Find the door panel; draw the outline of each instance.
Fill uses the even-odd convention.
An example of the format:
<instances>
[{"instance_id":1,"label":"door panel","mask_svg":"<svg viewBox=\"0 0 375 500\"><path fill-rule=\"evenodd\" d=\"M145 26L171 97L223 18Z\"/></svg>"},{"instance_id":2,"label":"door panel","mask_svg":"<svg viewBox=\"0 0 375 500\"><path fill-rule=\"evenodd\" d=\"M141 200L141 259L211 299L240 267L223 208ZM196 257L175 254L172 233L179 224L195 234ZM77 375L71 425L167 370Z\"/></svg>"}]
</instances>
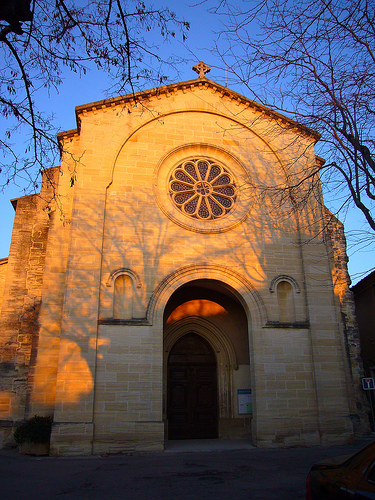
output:
<instances>
[{"instance_id":1,"label":"door panel","mask_svg":"<svg viewBox=\"0 0 375 500\"><path fill-rule=\"evenodd\" d=\"M217 386L216 361L213 351L206 341L195 334L188 334L177 342L171 351L168 364L168 413L169 439L215 438L218 434L217 409Z\"/></svg>"}]
</instances>

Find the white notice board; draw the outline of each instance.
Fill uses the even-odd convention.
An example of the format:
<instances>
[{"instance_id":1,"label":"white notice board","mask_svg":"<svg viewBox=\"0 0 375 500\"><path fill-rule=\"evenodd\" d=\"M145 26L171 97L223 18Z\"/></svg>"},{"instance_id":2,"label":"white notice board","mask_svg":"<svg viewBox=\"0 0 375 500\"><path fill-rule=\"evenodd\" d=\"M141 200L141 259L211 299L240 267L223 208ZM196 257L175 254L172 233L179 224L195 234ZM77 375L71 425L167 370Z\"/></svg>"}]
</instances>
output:
<instances>
[{"instance_id":1,"label":"white notice board","mask_svg":"<svg viewBox=\"0 0 375 500\"><path fill-rule=\"evenodd\" d=\"M250 389L243 389L237 391L238 407L238 413L239 415L250 414L252 413L252 393Z\"/></svg>"}]
</instances>

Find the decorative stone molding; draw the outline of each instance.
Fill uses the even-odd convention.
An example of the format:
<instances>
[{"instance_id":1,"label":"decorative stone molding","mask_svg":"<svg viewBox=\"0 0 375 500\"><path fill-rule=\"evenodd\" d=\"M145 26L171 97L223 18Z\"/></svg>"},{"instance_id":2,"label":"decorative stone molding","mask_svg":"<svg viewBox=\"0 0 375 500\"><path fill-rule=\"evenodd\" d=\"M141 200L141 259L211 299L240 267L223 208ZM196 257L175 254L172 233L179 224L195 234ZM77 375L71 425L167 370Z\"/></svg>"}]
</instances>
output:
<instances>
[{"instance_id":1,"label":"decorative stone molding","mask_svg":"<svg viewBox=\"0 0 375 500\"><path fill-rule=\"evenodd\" d=\"M242 189L241 186L249 187L248 178L246 170L235 156L224 149L215 145L200 143L193 143L183 145L168 152L159 162L155 169L153 186L156 202L161 211L174 222L186 229L201 233L218 233L227 231L237 226L247 218L251 207L252 194L250 189ZM209 175L217 169L217 174L213 180ZM182 193L185 199L178 193L183 186L187 188ZM204 203L207 208L200 213L200 208ZM202 163L201 175L199 171L199 163ZM191 176L186 172L186 168L191 170ZM207 165L207 170L203 171L203 164ZM193 206L195 199L197 203L196 210ZM211 208L207 207L206 203L211 203Z\"/></svg>"},{"instance_id":2,"label":"decorative stone molding","mask_svg":"<svg viewBox=\"0 0 375 500\"><path fill-rule=\"evenodd\" d=\"M112 272L107 280L106 284L107 288L113 286L116 279L118 277L121 275L126 275L130 277L133 281L135 285L138 289L142 287L142 283L137 273L127 268L121 268Z\"/></svg>"},{"instance_id":3,"label":"decorative stone molding","mask_svg":"<svg viewBox=\"0 0 375 500\"><path fill-rule=\"evenodd\" d=\"M276 293L277 286L281 281L285 281L289 283L292 287L295 293L301 293L300 287L295 279L287 275L279 275L273 279L270 285L269 291L272 293Z\"/></svg>"},{"instance_id":4,"label":"decorative stone molding","mask_svg":"<svg viewBox=\"0 0 375 500\"><path fill-rule=\"evenodd\" d=\"M231 342L220 328L208 320L204 318L196 316L189 316L165 328L164 343L164 352L169 353L175 343L183 336L193 331L203 337L212 347L216 355L218 364L231 365L236 371L238 368L238 363L235 351Z\"/></svg>"},{"instance_id":5,"label":"decorative stone molding","mask_svg":"<svg viewBox=\"0 0 375 500\"><path fill-rule=\"evenodd\" d=\"M283 322L275 321L268 321L266 325L262 328L270 328L291 329L309 329L310 325L308 321Z\"/></svg>"},{"instance_id":6,"label":"decorative stone molding","mask_svg":"<svg viewBox=\"0 0 375 500\"><path fill-rule=\"evenodd\" d=\"M148 318L137 318L127 319L107 318L102 318L98 320L98 324L101 325L118 325L125 326L123 325L138 326L150 326L150 324L147 319Z\"/></svg>"},{"instance_id":7,"label":"decorative stone molding","mask_svg":"<svg viewBox=\"0 0 375 500\"><path fill-rule=\"evenodd\" d=\"M299 123L244 96L213 81L208 79L204 76L203 78L197 78L193 80L185 81L146 90L86 104L75 107L76 113L77 129L70 130L66 132L62 132L57 135L60 142L66 137L70 137L80 133L81 122L80 115L89 112L93 112L98 109L113 108L119 105L122 106L128 105L133 106L142 101L147 101L155 97L159 99L177 91L188 92L193 90L197 87L200 88L211 89L213 93L217 93L222 97L232 100L246 108L250 107L266 116L269 116L286 126L304 135L311 137L315 140L319 140L320 134L313 130Z\"/></svg>"},{"instance_id":8,"label":"decorative stone molding","mask_svg":"<svg viewBox=\"0 0 375 500\"><path fill-rule=\"evenodd\" d=\"M172 201L179 210L187 216L200 220L209 221L223 217L232 210L235 204L237 188L233 177L228 170L217 162L204 158L193 158L183 162L175 168L170 177L169 182L169 190Z\"/></svg>"},{"instance_id":9,"label":"decorative stone molding","mask_svg":"<svg viewBox=\"0 0 375 500\"><path fill-rule=\"evenodd\" d=\"M268 319L266 309L261 297L254 287L249 281L236 271L227 267L218 265L201 264L199 265L189 265L179 269L164 278L154 292L149 302L147 310L147 318L151 324L156 320L162 320L162 313L167 302L172 294L181 286L192 281L202 279L209 279L219 281L223 286L227 286L228 288L243 306L251 324L255 324L260 327L266 324Z\"/></svg>"}]
</instances>

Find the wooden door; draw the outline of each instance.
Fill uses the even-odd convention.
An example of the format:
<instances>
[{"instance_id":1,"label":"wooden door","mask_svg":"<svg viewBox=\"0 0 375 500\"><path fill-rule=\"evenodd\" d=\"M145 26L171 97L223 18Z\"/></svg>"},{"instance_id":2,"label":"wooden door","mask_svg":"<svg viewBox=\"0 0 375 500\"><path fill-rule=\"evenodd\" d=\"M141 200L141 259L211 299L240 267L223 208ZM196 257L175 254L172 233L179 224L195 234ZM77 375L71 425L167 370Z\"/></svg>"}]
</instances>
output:
<instances>
[{"instance_id":1,"label":"wooden door","mask_svg":"<svg viewBox=\"0 0 375 500\"><path fill-rule=\"evenodd\" d=\"M213 350L205 340L197 334L189 333L176 342L170 353L168 361L168 419L169 439L183 439L214 438L218 436L217 400L217 377L216 360Z\"/></svg>"}]
</instances>

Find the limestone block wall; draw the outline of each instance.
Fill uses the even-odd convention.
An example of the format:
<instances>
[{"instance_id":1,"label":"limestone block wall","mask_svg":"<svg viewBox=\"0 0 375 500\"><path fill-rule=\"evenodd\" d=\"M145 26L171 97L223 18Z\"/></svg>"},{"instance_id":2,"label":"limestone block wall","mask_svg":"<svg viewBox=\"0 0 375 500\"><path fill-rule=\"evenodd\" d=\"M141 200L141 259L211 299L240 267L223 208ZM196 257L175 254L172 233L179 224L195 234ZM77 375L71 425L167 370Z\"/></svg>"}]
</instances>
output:
<instances>
[{"instance_id":1,"label":"limestone block wall","mask_svg":"<svg viewBox=\"0 0 375 500\"><path fill-rule=\"evenodd\" d=\"M355 314L355 306L353 293L350 289L351 282L347 267L348 259L346 248L346 241L343 224L327 209L325 209L325 219L328 249L332 268L332 279L336 297L340 307L342 328L343 333L341 339L345 356L347 360L346 373L346 377L348 390L352 390L353 394L351 400L351 412L354 429L357 435L361 435L370 432L368 401L364 394L361 380L364 375L363 363L361 357L361 345L358 325Z\"/></svg>"},{"instance_id":2,"label":"limestone block wall","mask_svg":"<svg viewBox=\"0 0 375 500\"><path fill-rule=\"evenodd\" d=\"M153 327L147 326L126 326L104 325L99 328L98 339L98 353L94 401L94 421L96 422L94 436L94 453L99 453L109 449L113 452L124 450L134 450L163 449L164 428L161 417L162 393L162 354L161 338L154 335Z\"/></svg>"},{"instance_id":3,"label":"limestone block wall","mask_svg":"<svg viewBox=\"0 0 375 500\"><path fill-rule=\"evenodd\" d=\"M4 259L0 259L0 315L1 313L1 307L3 299L5 283L7 271L7 267L8 259L6 258L2 258Z\"/></svg>"},{"instance_id":4,"label":"limestone block wall","mask_svg":"<svg viewBox=\"0 0 375 500\"><path fill-rule=\"evenodd\" d=\"M6 433L6 421L11 422L21 420L27 416L28 408L28 384L32 375L29 369L32 364L38 340L38 319L39 315L45 258L50 220L50 214L49 205L54 196L53 191L53 179L56 171L53 169L43 174L43 182L40 195L31 195L13 201L16 212L8 261L5 267L6 271L4 279L4 294L2 304L0 322L0 368L1 392L0 419L3 419Z\"/></svg>"},{"instance_id":5,"label":"limestone block wall","mask_svg":"<svg viewBox=\"0 0 375 500\"><path fill-rule=\"evenodd\" d=\"M320 419L320 432L322 442L339 440L346 435L348 440L352 436L353 428L351 417L351 410L353 402L353 396L350 385L347 380L347 361L344 347L342 343L343 331L341 321L341 315L336 293L332 281L328 276L331 272L330 250L324 238L315 238L316 234L324 235L324 215L321 211L316 217L312 218L313 224L303 233L301 241L301 250L307 279L305 283L307 303L309 314L311 342L314 367L314 374Z\"/></svg>"},{"instance_id":6,"label":"limestone block wall","mask_svg":"<svg viewBox=\"0 0 375 500\"><path fill-rule=\"evenodd\" d=\"M41 292L42 298L39 319L38 352L33 368L33 376L30 391L30 414L54 415L57 371L60 352L61 336L61 324L64 306L67 263L68 255L71 250L70 245L70 237L75 186L74 182L78 138L77 134L67 133L64 138L60 139L62 152L62 166L59 173L50 220L50 227L44 269L43 284ZM71 368L75 371L74 362L77 358L77 351L64 349L66 343L62 343L61 356L67 355ZM74 390L74 382L70 387Z\"/></svg>"},{"instance_id":7,"label":"limestone block wall","mask_svg":"<svg viewBox=\"0 0 375 500\"><path fill-rule=\"evenodd\" d=\"M269 328L264 330L261 337L254 340L254 369L256 381L256 394L257 420L254 432L257 445L262 447L273 446L278 444L291 445L316 445L320 443L318 405L314 377L314 370L309 331L294 329L290 331Z\"/></svg>"}]
</instances>

